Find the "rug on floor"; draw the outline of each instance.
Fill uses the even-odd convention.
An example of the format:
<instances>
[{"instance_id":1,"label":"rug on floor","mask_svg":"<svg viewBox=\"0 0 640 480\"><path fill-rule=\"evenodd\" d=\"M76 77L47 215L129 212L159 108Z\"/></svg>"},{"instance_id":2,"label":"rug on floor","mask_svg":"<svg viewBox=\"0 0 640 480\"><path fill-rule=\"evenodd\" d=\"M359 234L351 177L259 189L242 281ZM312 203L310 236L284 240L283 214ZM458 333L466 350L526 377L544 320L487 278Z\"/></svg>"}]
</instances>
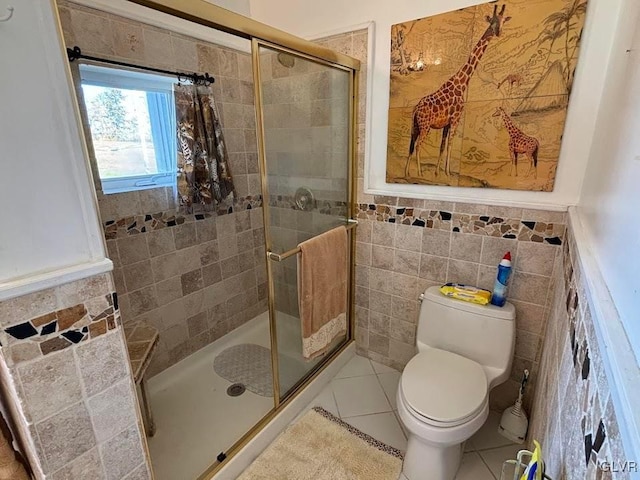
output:
<instances>
[{"instance_id":1,"label":"rug on floor","mask_svg":"<svg viewBox=\"0 0 640 480\"><path fill-rule=\"evenodd\" d=\"M237 479L242 480L397 480L401 471L403 455L400 451L381 442L351 426L320 407L315 407L283 432Z\"/></svg>"},{"instance_id":2,"label":"rug on floor","mask_svg":"<svg viewBox=\"0 0 640 480\"><path fill-rule=\"evenodd\" d=\"M269 397L273 396L273 388L271 362L271 352L268 348L255 344L239 344L225 349L215 357L213 367L216 374L232 383L242 383L247 390L261 396ZM304 364L284 355L280 355L279 360L280 381L282 392L286 391L305 375L306 371Z\"/></svg>"}]
</instances>

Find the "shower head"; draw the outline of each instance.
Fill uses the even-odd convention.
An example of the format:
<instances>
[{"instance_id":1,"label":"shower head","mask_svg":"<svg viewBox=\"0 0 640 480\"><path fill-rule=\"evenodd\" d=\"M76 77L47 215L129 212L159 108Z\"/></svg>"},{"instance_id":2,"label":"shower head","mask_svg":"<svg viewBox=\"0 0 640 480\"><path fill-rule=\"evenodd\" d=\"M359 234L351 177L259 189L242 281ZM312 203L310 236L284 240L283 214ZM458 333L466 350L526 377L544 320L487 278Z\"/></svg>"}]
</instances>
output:
<instances>
[{"instance_id":1,"label":"shower head","mask_svg":"<svg viewBox=\"0 0 640 480\"><path fill-rule=\"evenodd\" d=\"M295 64L295 58L293 55L283 52L281 52L277 54L277 56L278 62L282 65L287 68L292 68Z\"/></svg>"}]
</instances>

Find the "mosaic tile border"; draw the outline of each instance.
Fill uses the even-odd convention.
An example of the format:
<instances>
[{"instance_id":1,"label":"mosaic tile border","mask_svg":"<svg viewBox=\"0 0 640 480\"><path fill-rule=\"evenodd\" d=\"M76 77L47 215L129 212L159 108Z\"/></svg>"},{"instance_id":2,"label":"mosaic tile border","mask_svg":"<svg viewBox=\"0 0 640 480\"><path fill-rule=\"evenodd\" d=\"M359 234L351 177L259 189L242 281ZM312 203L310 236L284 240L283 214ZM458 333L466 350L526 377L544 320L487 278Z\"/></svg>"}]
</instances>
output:
<instances>
[{"instance_id":1,"label":"mosaic tile border","mask_svg":"<svg viewBox=\"0 0 640 480\"><path fill-rule=\"evenodd\" d=\"M346 216L348 209L348 203L343 201L329 200L323 200L315 199L313 209L307 211L317 211L322 214L341 216ZM279 208L290 209L302 211L297 205L294 197L289 195L269 195L269 206Z\"/></svg>"},{"instance_id":2,"label":"mosaic tile border","mask_svg":"<svg viewBox=\"0 0 640 480\"><path fill-rule=\"evenodd\" d=\"M551 223L521 219L505 218L489 215L476 215L436 210L378 204L357 204L357 219L362 219L450 231L475 234L496 237L556 245L562 245L566 230L566 225L562 223Z\"/></svg>"},{"instance_id":3,"label":"mosaic tile border","mask_svg":"<svg viewBox=\"0 0 640 480\"><path fill-rule=\"evenodd\" d=\"M556 273L556 295L553 301L553 306L556 330L552 328L546 334L539 379L549 376L545 383L549 389L553 384L558 390L538 398L536 408L533 413L531 438L535 438L547 444L547 469L554 472L572 471L577 478L629 479L628 472L612 470L611 466L621 464L626 458L608 382L602 361L599 342L596 337L591 309L587 300L588 295L578 260L575 241L569 228L562 249L562 261Z\"/></svg>"},{"instance_id":4,"label":"mosaic tile border","mask_svg":"<svg viewBox=\"0 0 640 480\"><path fill-rule=\"evenodd\" d=\"M607 392L602 392L598 387L593 364L594 360L600 362L600 358L592 358L590 345L595 339L589 338L587 322L592 321L588 304L582 305L578 289L579 280L573 262L574 254L571 247L571 238L563 246L563 267L562 278L565 290L564 307L569 320L569 333L568 340L570 344L574 380L577 384L578 396L582 398L581 407L580 424L583 441L583 450L586 469L595 469L599 474L603 474L599 455L608 436L605 423L609 423L612 419L607 419L606 409L600 406L607 401L600 396L608 396L608 385L606 388Z\"/></svg>"},{"instance_id":5,"label":"mosaic tile border","mask_svg":"<svg viewBox=\"0 0 640 480\"><path fill-rule=\"evenodd\" d=\"M105 237L107 240L111 240L172 227L188 223L204 220L208 218L230 214L235 212L254 209L262 206L262 195L256 195L254 196L241 197L234 201L232 205L218 205L217 211L211 211L186 214L176 213L175 209L167 211L141 215L129 216L117 219L113 219L103 222Z\"/></svg>"},{"instance_id":6,"label":"mosaic tile border","mask_svg":"<svg viewBox=\"0 0 640 480\"><path fill-rule=\"evenodd\" d=\"M67 348L73 345L95 338L115 329L121 322L116 291L107 294L70 307L50 312L22 322L8 326L3 329L5 344L1 347L10 349L12 359L16 362L20 362L47 355Z\"/></svg>"}]
</instances>

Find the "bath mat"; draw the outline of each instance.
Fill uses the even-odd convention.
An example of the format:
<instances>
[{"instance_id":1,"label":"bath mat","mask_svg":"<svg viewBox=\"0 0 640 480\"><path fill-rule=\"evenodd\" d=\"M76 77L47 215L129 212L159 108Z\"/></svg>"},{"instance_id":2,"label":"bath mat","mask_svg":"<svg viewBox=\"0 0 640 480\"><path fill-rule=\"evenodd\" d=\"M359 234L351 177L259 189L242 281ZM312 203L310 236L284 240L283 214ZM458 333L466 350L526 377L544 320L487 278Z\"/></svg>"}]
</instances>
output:
<instances>
[{"instance_id":1,"label":"bath mat","mask_svg":"<svg viewBox=\"0 0 640 480\"><path fill-rule=\"evenodd\" d=\"M268 348L255 344L239 344L225 349L215 357L213 366L216 374L232 383L243 383L246 389L258 395L268 397L273 396L273 391L271 367L271 354ZM283 389L287 388L304 376L305 372L304 366L287 356L281 354L279 363L280 371L280 382Z\"/></svg>"},{"instance_id":2,"label":"bath mat","mask_svg":"<svg viewBox=\"0 0 640 480\"><path fill-rule=\"evenodd\" d=\"M236 480L397 480L401 470L403 457L400 451L374 439L351 426L319 407L315 407L294 424L289 426Z\"/></svg>"}]
</instances>

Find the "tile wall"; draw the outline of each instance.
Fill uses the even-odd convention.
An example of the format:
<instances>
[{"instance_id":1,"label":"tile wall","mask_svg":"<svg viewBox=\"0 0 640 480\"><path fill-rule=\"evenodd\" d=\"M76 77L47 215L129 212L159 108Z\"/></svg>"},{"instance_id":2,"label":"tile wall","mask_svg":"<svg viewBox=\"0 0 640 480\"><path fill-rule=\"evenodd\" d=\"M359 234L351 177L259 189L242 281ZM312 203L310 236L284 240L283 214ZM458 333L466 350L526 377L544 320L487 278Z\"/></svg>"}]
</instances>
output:
<instances>
[{"instance_id":1,"label":"tile wall","mask_svg":"<svg viewBox=\"0 0 640 480\"><path fill-rule=\"evenodd\" d=\"M601 346L595 334L592 311L588 301L589 293L580 266L575 242L569 225L567 238L557 259L552 280L553 288L550 300L551 311L544 339L537 390L529 433L529 441L535 439L542 443L548 475L555 479L630 479L629 468L624 469L624 462L637 460L625 455L609 384L601 355Z\"/></svg>"},{"instance_id":2,"label":"tile wall","mask_svg":"<svg viewBox=\"0 0 640 480\"><path fill-rule=\"evenodd\" d=\"M267 158L267 178L270 197L270 231L273 251L282 252L295 248L297 244L343 223L347 213L348 191L348 76L345 72L298 57L283 57L270 50L262 50L261 55L261 76L263 83L265 142ZM296 257L273 265L275 301L277 309L294 317L298 316ZM305 209L298 208L295 201L296 190L301 187L309 189L315 198ZM287 59L291 62L290 67L285 66Z\"/></svg>"},{"instance_id":3,"label":"tile wall","mask_svg":"<svg viewBox=\"0 0 640 480\"><path fill-rule=\"evenodd\" d=\"M548 298L554 261L564 236L564 213L490 207L480 205L426 201L413 199L377 198L381 203L362 205L358 217L356 292L357 348L374 360L401 369L413 355L419 307L418 296L429 286L452 282L462 283L492 289L500 259L509 250L512 255L514 268L508 300L516 306L516 341L515 354L510 380L491 391L491 408L501 411L514 401L523 369L530 369L532 382L525 399L525 407L530 408L540 358L541 342L548 313Z\"/></svg>"},{"instance_id":4,"label":"tile wall","mask_svg":"<svg viewBox=\"0 0 640 480\"><path fill-rule=\"evenodd\" d=\"M365 108L366 104L367 46L367 31L361 30L321 40L321 44L358 58L362 63L359 91L358 146L358 206L356 294L356 340L358 352L374 360L401 370L414 353L419 294L427 287L451 281L474 284L484 288L492 288L498 262L509 249L514 257L514 272L509 299L517 308L517 335L515 357L510 380L492 390L490 407L500 411L515 401L521 374L526 367L532 372L532 380L525 399L526 408L531 406L541 350L541 340L548 312L548 298L553 262L565 235L565 213L461 203L427 201L420 199L376 196L364 194Z\"/></svg>"},{"instance_id":5,"label":"tile wall","mask_svg":"<svg viewBox=\"0 0 640 480\"><path fill-rule=\"evenodd\" d=\"M110 258L115 264L114 277L119 295L123 321L126 326L148 322L160 331L160 340L147 373L151 376L165 369L266 310L266 279L261 195L255 131L255 114L250 54L215 45L69 2L59 2L59 10L67 46L77 45L87 54L160 68L177 69L210 73L216 80L212 86L221 115L236 193L235 201L218 206L216 211L184 215L176 211L173 189L161 188L106 195L100 192L100 178L94 178L98 191L98 201ZM93 173L97 172L92 152ZM90 135L85 124L88 140Z\"/></svg>"},{"instance_id":6,"label":"tile wall","mask_svg":"<svg viewBox=\"0 0 640 480\"><path fill-rule=\"evenodd\" d=\"M160 222L155 228L137 234L107 235L108 254L115 266L114 275L125 327L143 323L157 328L160 334L158 347L153 355L148 372L152 376L212 342L266 310L266 273L262 208L258 206L215 216L203 215L177 216L165 225Z\"/></svg>"},{"instance_id":7,"label":"tile wall","mask_svg":"<svg viewBox=\"0 0 640 480\"><path fill-rule=\"evenodd\" d=\"M120 313L111 275L105 274L20 297L0 302L0 363L4 398L12 397L12 417L36 477L56 480L79 479L150 479L146 446L120 320Z\"/></svg>"}]
</instances>

